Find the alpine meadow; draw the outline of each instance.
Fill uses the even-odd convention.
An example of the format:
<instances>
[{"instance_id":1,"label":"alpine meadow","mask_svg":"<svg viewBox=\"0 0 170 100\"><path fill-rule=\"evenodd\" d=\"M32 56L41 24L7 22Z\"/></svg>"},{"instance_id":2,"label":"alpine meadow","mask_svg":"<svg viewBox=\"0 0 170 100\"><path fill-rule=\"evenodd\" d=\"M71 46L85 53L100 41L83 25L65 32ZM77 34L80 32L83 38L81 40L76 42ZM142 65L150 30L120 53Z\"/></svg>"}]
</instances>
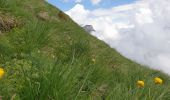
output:
<instances>
[{"instance_id":1,"label":"alpine meadow","mask_svg":"<svg viewBox=\"0 0 170 100\"><path fill-rule=\"evenodd\" d=\"M170 77L167 75L159 71L151 69L149 67L141 65L124 57L114 49L110 48L107 44L86 32L85 30L76 23L67 15L62 11L43 0L0 0L0 100L170 100Z\"/></svg>"}]
</instances>

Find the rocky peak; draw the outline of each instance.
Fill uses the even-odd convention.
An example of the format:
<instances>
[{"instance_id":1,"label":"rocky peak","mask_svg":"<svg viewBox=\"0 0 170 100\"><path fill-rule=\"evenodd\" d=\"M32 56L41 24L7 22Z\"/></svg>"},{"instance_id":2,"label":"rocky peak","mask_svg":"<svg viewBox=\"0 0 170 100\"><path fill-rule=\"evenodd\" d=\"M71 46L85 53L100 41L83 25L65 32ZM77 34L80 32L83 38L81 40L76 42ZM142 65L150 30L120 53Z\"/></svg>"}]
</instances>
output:
<instances>
[{"instance_id":1,"label":"rocky peak","mask_svg":"<svg viewBox=\"0 0 170 100\"><path fill-rule=\"evenodd\" d=\"M86 30L86 31L90 33L94 31L95 31L92 25L86 25L82 27Z\"/></svg>"}]
</instances>

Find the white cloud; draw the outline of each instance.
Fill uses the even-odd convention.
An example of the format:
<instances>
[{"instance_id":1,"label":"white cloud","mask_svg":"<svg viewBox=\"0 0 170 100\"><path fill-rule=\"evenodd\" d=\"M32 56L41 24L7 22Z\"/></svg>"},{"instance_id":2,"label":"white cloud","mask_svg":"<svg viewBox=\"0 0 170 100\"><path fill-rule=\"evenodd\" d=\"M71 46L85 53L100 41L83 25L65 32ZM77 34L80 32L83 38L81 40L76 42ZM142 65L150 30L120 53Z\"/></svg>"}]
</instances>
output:
<instances>
[{"instance_id":1,"label":"white cloud","mask_svg":"<svg viewBox=\"0 0 170 100\"><path fill-rule=\"evenodd\" d=\"M79 3L83 2L81 1L83 0L77 0L74 2Z\"/></svg>"},{"instance_id":2,"label":"white cloud","mask_svg":"<svg viewBox=\"0 0 170 100\"><path fill-rule=\"evenodd\" d=\"M116 49L123 55L129 58L138 62L139 63L147 65L154 69L162 70L164 72L170 74L170 1L168 0L143 0L127 5L123 6L115 7L108 9L98 9L91 11L86 9L81 5L80 4L75 6L75 7L68 11L66 13L72 17L78 24L83 25L89 24L93 25L96 31L91 34L93 35L100 39L104 41L112 47Z\"/></svg>"},{"instance_id":3,"label":"white cloud","mask_svg":"<svg viewBox=\"0 0 170 100\"><path fill-rule=\"evenodd\" d=\"M100 3L102 0L91 0L92 4L96 5Z\"/></svg>"}]
</instances>

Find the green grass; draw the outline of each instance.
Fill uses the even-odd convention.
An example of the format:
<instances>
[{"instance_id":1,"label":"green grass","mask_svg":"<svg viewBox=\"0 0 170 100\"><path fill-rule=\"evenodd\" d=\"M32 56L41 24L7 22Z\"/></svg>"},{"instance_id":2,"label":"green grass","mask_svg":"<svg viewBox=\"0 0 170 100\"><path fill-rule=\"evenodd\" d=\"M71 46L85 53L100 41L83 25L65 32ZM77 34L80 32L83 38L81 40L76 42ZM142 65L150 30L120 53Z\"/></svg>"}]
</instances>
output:
<instances>
[{"instance_id":1,"label":"green grass","mask_svg":"<svg viewBox=\"0 0 170 100\"><path fill-rule=\"evenodd\" d=\"M0 81L0 95L3 100L8 100L12 98L12 100L170 100L170 77L158 71L150 69L145 66L140 65L120 55L116 50L112 49L106 44L85 32L85 31L70 19L69 21L60 20L57 15L59 10L41 0L0 0L0 12L7 14L9 16L13 16L22 24L19 26L14 28L8 32L4 32L0 34L0 65L5 71L5 76ZM51 18L47 21L43 21L36 16L40 11L48 12ZM161 77L164 82L162 85L155 85L153 81L154 77ZM139 89L136 85L137 80L145 80L145 87ZM94 65L92 60L94 57L96 61Z\"/></svg>"}]
</instances>

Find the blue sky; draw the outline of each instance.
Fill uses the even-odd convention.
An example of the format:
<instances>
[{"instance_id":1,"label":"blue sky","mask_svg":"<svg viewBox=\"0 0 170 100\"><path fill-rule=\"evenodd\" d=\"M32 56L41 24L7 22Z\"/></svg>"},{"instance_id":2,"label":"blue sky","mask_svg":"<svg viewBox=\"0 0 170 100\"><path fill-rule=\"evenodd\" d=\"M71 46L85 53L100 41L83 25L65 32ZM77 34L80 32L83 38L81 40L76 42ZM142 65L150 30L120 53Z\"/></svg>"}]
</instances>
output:
<instances>
[{"instance_id":1,"label":"blue sky","mask_svg":"<svg viewBox=\"0 0 170 100\"><path fill-rule=\"evenodd\" d=\"M98 4L97 5L91 4L93 3L89 0L81 0L83 1L79 4L85 5L83 6L87 9L93 10L91 9L102 8L110 8L116 6L122 5L134 2L135 1L137 0L103 0ZM66 0L48 0L48 2L64 11L66 11L70 9L76 5L76 4L75 0L67 0L69 2L63 2L66 1Z\"/></svg>"}]
</instances>

